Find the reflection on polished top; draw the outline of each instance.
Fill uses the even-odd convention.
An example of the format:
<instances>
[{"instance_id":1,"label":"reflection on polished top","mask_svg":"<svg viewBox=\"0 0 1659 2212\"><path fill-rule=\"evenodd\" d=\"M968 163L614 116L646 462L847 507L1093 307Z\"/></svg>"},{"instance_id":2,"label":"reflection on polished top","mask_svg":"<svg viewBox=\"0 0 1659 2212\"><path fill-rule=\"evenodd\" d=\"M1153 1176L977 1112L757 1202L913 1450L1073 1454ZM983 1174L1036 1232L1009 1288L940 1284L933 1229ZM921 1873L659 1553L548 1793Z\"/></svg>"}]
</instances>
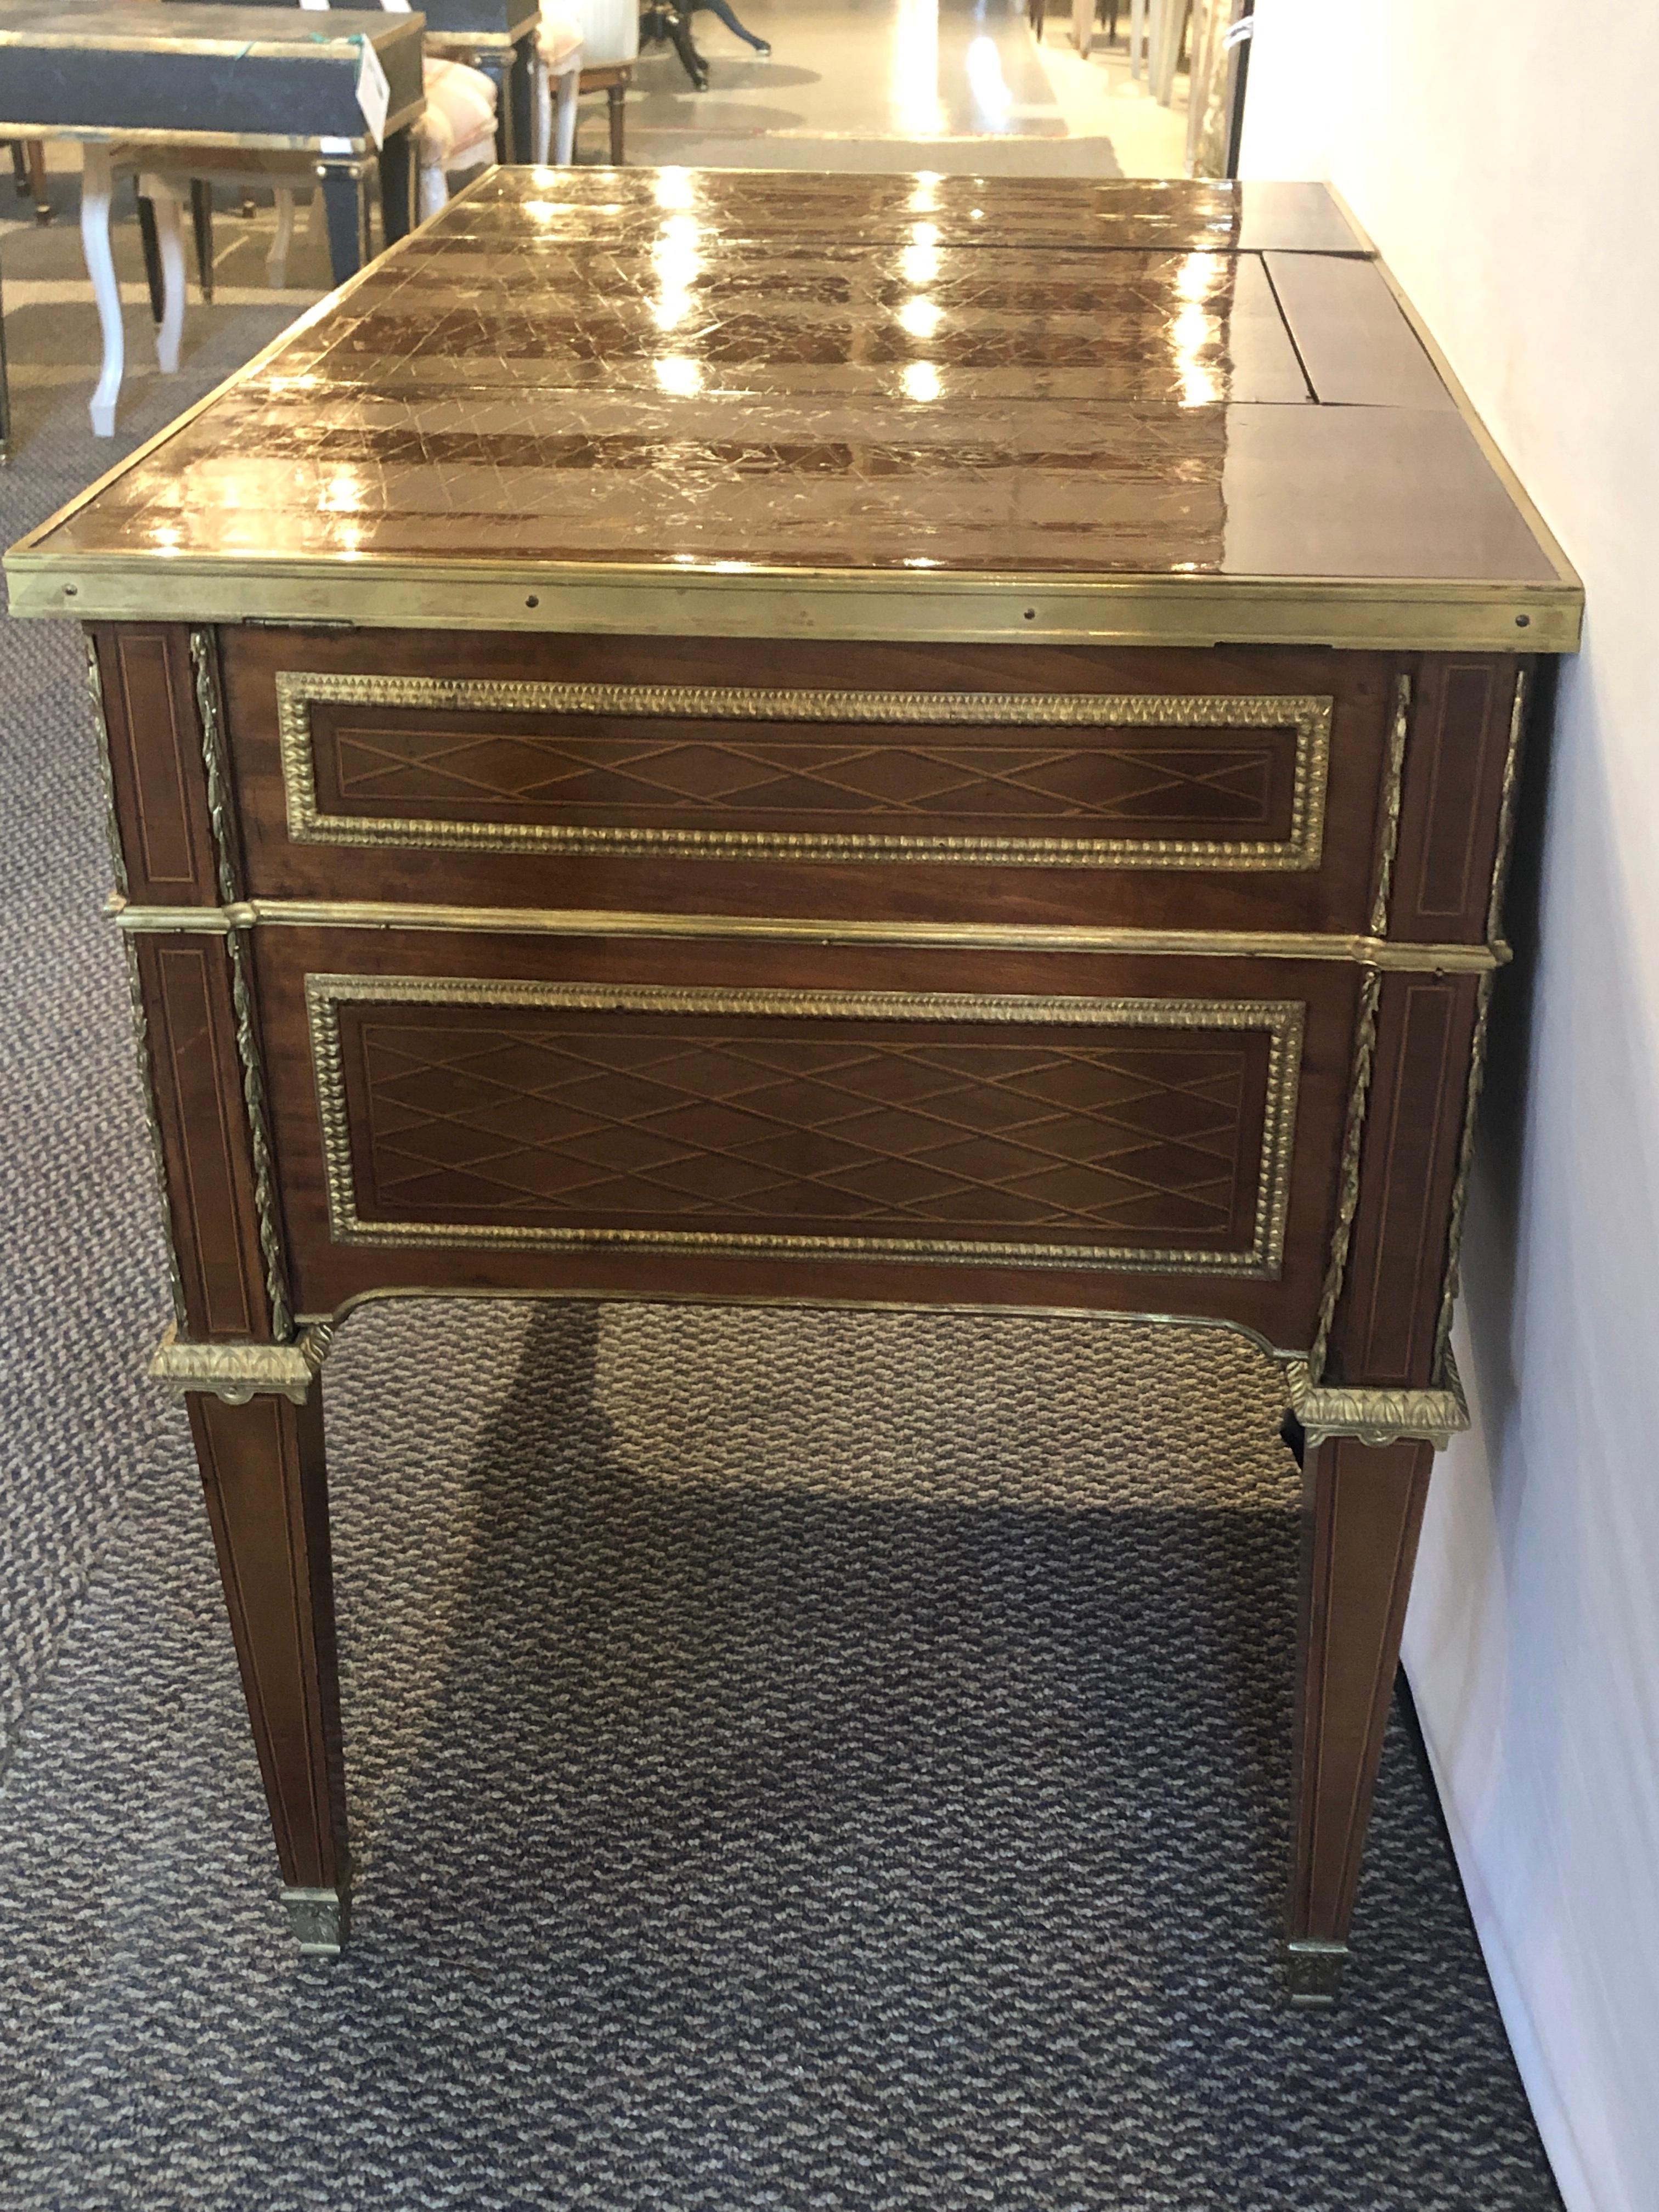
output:
<instances>
[{"instance_id":1,"label":"reflection on polished top","mask_svg":"<svg viewBox=\"0 0 1659 2212\"><path fill-rule=\"evenodd\" d=\"M558 590L579 578L874 576L933 592L1012 578L1158 583L1310 579L1348 592L1452 586L1505 604L1493 621L1577 622L1577 587L1442 382L1366 249L1322 187L790 173L497 169L9 558L16 611L179 614L186 578L239 574L264 612L393 619L363 588L466 570L549 588L536 627L560 627ZM402 618L461 619L405 597Z\"/></svg>"}]
</instances>

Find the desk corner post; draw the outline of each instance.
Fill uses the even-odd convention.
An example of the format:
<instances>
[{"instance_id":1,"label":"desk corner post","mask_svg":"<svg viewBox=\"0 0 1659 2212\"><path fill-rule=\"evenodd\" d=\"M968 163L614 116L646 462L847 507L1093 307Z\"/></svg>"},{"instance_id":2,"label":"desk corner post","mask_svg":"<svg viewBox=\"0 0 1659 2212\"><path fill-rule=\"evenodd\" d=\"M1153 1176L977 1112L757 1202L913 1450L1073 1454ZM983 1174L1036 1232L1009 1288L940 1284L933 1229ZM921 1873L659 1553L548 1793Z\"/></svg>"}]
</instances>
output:
<instances>
[{"instance_id":1,"label":"desk corner post","mask_svg":"<svg viewBox=\"0 0 1659 2212\"><path fill-rule=\"evenodd\" d=\"M285 1888L307 1953L330 1954L343 1942L349 1874L320 1376L331 1333L326 1326L296 1328L268 1103L253 959L240 931L181 926L128 945L140 1074L165 1204L177 1318L150 1365L153 1376L185 1401ZM172 625L123 623L93 630L87 675L112 812L112 854L119 891L143 901L165 889L182 918L234 904L245 887L215 637Z\"/></svg>"},{"instance_id":2,"label":"desk corner post","mask_svg":"<svg viewBox=\"0 0 1659 2212\"><path fill-rule=\"evenodd\" d=\"M296 1347L252 1344L173 1348L176 1354L206 1353L209 1372L173 1380L186 1404L282 1874L283 1893L302 1955L337 1956L347 1936L349 1872L320 1382L314 1370L301 1381Z\"/></svg>"},{"instance_id":3,"label":"desk corner post","mask_svg":"<svg viewBox=\"0 0 1659 2212\"><path fill-rule=\"evenodd\" d=\"M1304 1567L1294 1763L1292 1868L1287 1932L1288 2002L1296 2009L1329 2009L1339 1996L1363 1849L1393 1691L1405 1611L1435 1446L1430 1439L1403 1435L1376 1443L1348 1433L1304 1442Z\"/></svg>"}]
</instances>

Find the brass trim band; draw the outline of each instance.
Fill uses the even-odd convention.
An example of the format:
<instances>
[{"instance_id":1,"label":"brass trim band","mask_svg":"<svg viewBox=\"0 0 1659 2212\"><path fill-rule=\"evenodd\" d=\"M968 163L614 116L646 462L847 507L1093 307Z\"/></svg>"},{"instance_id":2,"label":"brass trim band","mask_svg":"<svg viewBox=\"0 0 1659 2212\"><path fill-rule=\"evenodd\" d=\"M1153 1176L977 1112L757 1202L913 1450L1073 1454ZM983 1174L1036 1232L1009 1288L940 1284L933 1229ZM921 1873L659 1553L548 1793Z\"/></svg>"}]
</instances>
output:
<instances>
[{"instance_id":1,"label":"brass trim band","mask_svg":"<svg viewBox=\"0 0 1659 2212\"><path fill-rule=\"evenodd\" d=\"M1444 1387L1431 1389L1317 1385L1311 1381L1307 1363L1299 1358L1285 1361L1286 1381L1292 1410L1311 1447L1330 1438L1350 1438L1372 1446L1413 1439L1432 1442L1437 1449L1444 1449L1453 1434L1470 1427L1469 1414L1455 1364L1447 1352L1443 1368Z\"/></svg>"},{"instance_id":2,"label":"brass trim band","mask_svg":"<svg viewBox=\"0 0 1659 2212\"><path fill-rule=\"evenodd\" d=\"M1322 858L1333 699L1307 695L1176 695L872 690L452 678L281 671L275 678L289 834L296 843L521 854L608 851L708 859L750 858L1250 871L1315 871ZM325 812L319 804L310 709L315 704L470 714L498 713L733 724L781 723L819 726L1067 731L1197 729L1293 731L1295 751L1289 826L1283 838L1167 837L707 829L673 823L646 825L537 823Z\"/></svg>"},{"instance_id":3,"label":"brass trim band","mask_svg":"<svg viewBox=\"0 0 1659 2212\"><path fill-rule=\"evenodd\" d=\"M744 1255L793 1255L970 1265L1014 1262L1030 1267L1081 1267L1276 1280L1280 1269L1289 1200L1305 1009L1299 1001L1170 1000L824 991L789 993L765 989L542 982L424 976L312 975L305 978L331 1237L338 1244L413 1244L579 1250L605 1247ZM742 1017L1266 1031L1270 1037L1252 1242L1248 1250L1203 1251L1011 1241L364 1220L358 1211L338 1010L344 1003L627 1012Z\"/></svg>"},{"instance_id":4,"label":"brass trim band","mask_svg":"<svg viewBox=\"0 0 1659 2212\"><path fill-rule=\"evenodd\" d=\"M150 1361L148 1374L180 1396L193 1391L216 1395L229 1404L245 1403L257 1394L278 1395L303 1404L331 1349L334 1331L332 1322L323 1321L305 1327L292 1342L191 1342L174 1327L168 1327Z\"/></svg>"},{"instance_id":5,"label":"brass trim band","mask_svg":"<svg viewBox=\"0 0 1659 2212\"><path fill-rule=\"evenodd\" d=\"M369 554L343 560L259 562L260 625L524 633L999 642L1011 641L1202 647L1253 644L1407 651L1576 652L1579 645L1583 594L1575 583L1336 581L1315 578L1057 577L910 572L632 570L618 564L440 562ZM202 556L73 555L38 550L30 538L6 557L12 615L237 625L247 617L246 562Z\"/></svg>"},{"instance_id":6,"label":"brass trim band","mask_svg":"<svg viewBox=\"0 0 1659 2212\"><path fill-rule=\"evenodd\" d=\"M1416 944L1346 933L1142 929L1133 927L671 914L603 909L473 907L392 902L254 899L219 905L166 906L133 903L117 896L106 908L118 927L129 933L219 934L263 927L588 938L680 939L971 950L1075 952L1141 956L1252 959L1283 958L1352 963L1404 973L1487 973L1509 962L1507 944Z\"/></svg>"}]
</instances>

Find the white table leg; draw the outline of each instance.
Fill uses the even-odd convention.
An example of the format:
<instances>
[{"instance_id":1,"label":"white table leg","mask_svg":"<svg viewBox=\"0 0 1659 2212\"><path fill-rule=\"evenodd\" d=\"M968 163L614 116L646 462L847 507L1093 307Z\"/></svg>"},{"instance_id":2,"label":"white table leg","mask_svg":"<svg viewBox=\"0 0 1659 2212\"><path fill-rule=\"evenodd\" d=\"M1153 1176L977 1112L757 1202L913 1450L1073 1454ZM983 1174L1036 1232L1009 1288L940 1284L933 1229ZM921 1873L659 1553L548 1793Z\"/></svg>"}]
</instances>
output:
<instances>
[{"instance_id":1,"label":"white table leg","mask_svg":"<svg viewBox=\"0 0 1659 2212\"><path fill-rule=\"evenodd\" d=\"M155 210L157 242L163 283L163 313L156 334L158 365L162 374L173 374L179 369L185 302L186 277L185 261L178 187L172 179L145 173L138 178L140 193L150 199Z\"/></svg>"},{"instance_id":2,"label":"white table leg","mask_svg":"<svg viewBox=\"0 0 1659 2212\"><path fill-rule=\"evenodd\" d=\"M580 87L580 65L579 54L560 75L554 160L557 166L568 166L573 162L577 114L577 98Z\"/></svg>"},{"instance_id":3,"label":"white table leg","mask_svg":"<svg viewBox=\"0 0 1659 2212\"><path fill-rule=\"evenodd\" d=\"M97 304L103 345L100 374L89 406L94 434L105 438L114 435L116 406L124 374L124 326L121 304L111 248L110 225L112 180L111 157L107 146L94 142L83 143L81 226L83 254Z\"/></svg>"},{"instance_id":4,"label":"white table leg","mask_svg":"<svg viewBox=\"0 0 1659 2212\"><path fill-rule=\"evenodd\" d=\"M295 194L290 188L278 185L275 190L276 226L272 242L265 263L268 282L272 289L285 289L287 263L295 230Z\"/></svg>"},{"instance_id":5,"label":"white table leg","mask_svg":"<svg viewBox=\"0 0 1659 2212\"><path fill-rule=\"evenodd\" d=\"M1073 27L1074 42L1080 55L1086 58L1091 54L1096 12L1095 0L1073 0Z\"/></svg>"}]
</instances>

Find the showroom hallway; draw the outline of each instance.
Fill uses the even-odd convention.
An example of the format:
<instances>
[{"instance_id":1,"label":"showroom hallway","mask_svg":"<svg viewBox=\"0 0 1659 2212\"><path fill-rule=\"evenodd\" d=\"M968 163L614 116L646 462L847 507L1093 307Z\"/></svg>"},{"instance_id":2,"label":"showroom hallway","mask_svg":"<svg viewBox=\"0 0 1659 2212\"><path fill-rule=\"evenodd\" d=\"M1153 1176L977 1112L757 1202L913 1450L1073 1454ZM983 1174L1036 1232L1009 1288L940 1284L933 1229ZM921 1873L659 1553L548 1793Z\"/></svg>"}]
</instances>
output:
<instances>
[{"instance_id":1,"label":"showroom hallway","mask_svg":"<svg viewBox=\"0 0 1659 2212\"><path fill-rule=\"evenodd\" d=\"M1075 49L1068 11L1051 9L1040 46L1018 0L743 0L734 9L750 32L772 46L771 58L758 58L708 11L695 15L693 34L710 68L709 89L696 93L672 50L661 46L642 56L629 107L629 143L636 159L719 166L891 168L926 166L954 173L1180 175L1186 134L1186 74L1178 75L1173 104L1164 109L1130 76L1123 31L1109 45L1103 23L1088 61ZM604 133L596 114L585 129L586 153L599 158Z\"/></svg>"}]
</instances>

